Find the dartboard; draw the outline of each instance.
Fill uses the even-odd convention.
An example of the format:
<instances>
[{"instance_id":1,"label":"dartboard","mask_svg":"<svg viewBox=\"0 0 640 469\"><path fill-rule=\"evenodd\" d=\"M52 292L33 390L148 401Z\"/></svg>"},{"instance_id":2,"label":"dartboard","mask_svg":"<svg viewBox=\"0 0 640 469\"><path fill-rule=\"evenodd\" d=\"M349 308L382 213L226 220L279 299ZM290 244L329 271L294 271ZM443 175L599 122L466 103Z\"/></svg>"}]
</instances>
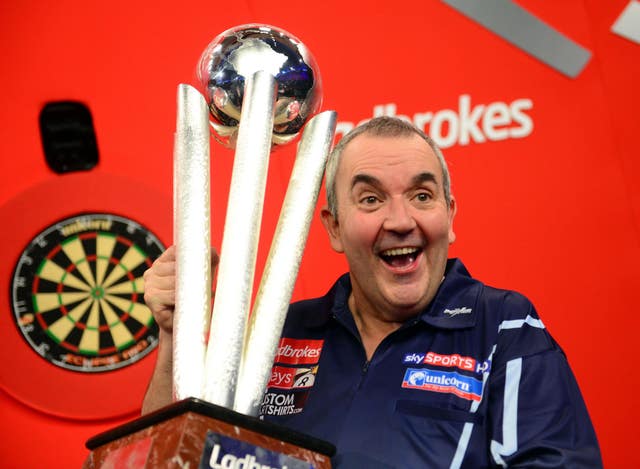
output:
<instances>
[{"instance_id":1,"label":"dartboard","mask_svg":"<svg viewBox=\"0 0 640 469\"><path fill-rule=\"evenodd\" d=\"M67 218L54 223L35 236L22 252L13 273L11 287L13 313L17 327L34 352L54 365L70 370L82 372L104 372L124 367L144 357L157 345L158 328L149 309L143 302L143 273L165 248L154 234L138 223L130 219L106 213L87 213Z\"/></svg>"}]
</instances>

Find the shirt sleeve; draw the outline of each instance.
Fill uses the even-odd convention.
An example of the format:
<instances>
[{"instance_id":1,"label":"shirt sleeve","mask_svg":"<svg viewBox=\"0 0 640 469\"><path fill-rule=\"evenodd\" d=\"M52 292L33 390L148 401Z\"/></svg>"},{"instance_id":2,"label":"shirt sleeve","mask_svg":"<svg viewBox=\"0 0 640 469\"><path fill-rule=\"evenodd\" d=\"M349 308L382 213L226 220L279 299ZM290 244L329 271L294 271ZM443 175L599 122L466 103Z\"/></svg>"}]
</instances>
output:
<instances>
[{"instance_id":1,"label":"shirt sleeve","mask_svg":"<svg viewBox=\"0 0 640 469\"><path fill-rule=\"evenodd\" d=\"M580 390L565 355L547 332L531 305L524 318L519 320L503 321L498 347L489 380L488 422L490 437L490 455L495 464L502 467L587 468L602 468L601 457L596 435Z\"/></svg>"}]
</instances>

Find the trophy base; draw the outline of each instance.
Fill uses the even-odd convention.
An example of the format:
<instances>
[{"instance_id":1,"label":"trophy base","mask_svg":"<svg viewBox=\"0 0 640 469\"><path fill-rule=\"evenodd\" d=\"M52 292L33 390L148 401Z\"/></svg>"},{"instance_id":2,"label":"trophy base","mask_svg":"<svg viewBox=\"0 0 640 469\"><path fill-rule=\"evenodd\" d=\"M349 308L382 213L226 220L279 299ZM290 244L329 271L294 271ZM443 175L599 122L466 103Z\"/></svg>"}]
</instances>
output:
<instances>
[{"instance_id":1,"label":"trophy base","mask_svg":"<svg viewBox=\"0 0 640 469\"><path fill-rule=\"evenodd\" d=\"M86 442L86 446L91 452L84 464L82 469L198 468L247 467L331 468L330 458L335 452L335 447L328 442L194 398L189 398L170 405L152 413L92 437Z\"/></svg>"}]
</instances>

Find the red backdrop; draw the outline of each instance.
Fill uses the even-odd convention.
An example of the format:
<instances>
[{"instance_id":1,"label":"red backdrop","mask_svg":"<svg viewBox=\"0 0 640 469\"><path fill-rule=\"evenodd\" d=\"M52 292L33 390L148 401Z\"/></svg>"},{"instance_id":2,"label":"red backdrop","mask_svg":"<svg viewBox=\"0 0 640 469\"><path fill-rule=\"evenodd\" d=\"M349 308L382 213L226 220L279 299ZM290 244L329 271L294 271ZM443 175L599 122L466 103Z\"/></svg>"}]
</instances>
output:
<instances>
[{"instance_id":1,"label":"red backdrop","mask_svg":"<svg viewBox=\"0 0 640 469\"><path fill-rule=\"evenodd\" d=\"M119 212L146 224L168 245L171 241L172 151L177 83L194 81L194 67L201 52L213 37L229 27L254 22L272 24L292 32L307 44L320 64L324 85L324 109L337 109L340 130L383 111L408 116L439 137L450 165L459 209L455 227L458 237L451 254L462 258L473 274L492 285L519 290L532 299L549 330L565 349L582 389L598 435L606 467L631 467L640 463L632 428L640 413L636 405L625 402L640 383L631 365L638 322L634 298L640 286L635 267L640 260L640 175L637 110L640 105L640 45L611 32L611 27L629 1L565 0L561 2L517 1L521 6L592 53L586 67L574 78L565 76L439 1L380 2L327 0L316 5L250 0L221 4L209 2L95 2L34 0L2 3L0 19L0 42L4 45L1 84L4 93L0 116L0 214L2 225L1 295L9 292L10 275L25 244L41 230L58 219L86 210ZM115 371L78 390L71 372L55 368L31 352L14 325L8 296L1 296L0 325L2 332L0 462L3 467L79 467L86 456L85 439L136 416L152 366L153 354L131 367L136 372ZM100 154L100 164L90 172L59 176L46 166L38 129L38 115L45 102L70 99L82 101L92 110ZM312 229L293 299L322 294L345 268L344 260L332 253L317 218ZM282 148L271 159L258 273L264 261L294 158L295 148ZM233 153L214 145L212 168L213 241L219 247ZM480 115L477 130L464 123L465 106ZM59 412L34 402L64 402Z\"/></svg>"}]
</instances>

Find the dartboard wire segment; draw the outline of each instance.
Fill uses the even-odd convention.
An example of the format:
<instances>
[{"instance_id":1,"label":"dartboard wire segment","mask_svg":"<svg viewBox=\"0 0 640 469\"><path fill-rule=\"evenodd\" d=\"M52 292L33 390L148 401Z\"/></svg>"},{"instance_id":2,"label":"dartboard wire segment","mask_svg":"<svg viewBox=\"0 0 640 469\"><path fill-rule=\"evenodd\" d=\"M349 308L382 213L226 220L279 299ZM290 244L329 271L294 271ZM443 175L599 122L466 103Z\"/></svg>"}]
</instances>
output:
<instances>
[{"instance_id":1,"label":"dartboard wire segment","mask_svg":"<svg viewBox=\"0 0 640 469\"><path fill-rule=\"evenodd\" d=\"M132 220L110 214L82 214L56 223L37 235L22 253L13 276L13 308L17 326L34 351L54 365L75 371L92 372L115 370L138 360L150 352L157 344L157 327L150 311L143 301L143 273L165 248L151 232Z\"/></svg>"}]
</instances>

